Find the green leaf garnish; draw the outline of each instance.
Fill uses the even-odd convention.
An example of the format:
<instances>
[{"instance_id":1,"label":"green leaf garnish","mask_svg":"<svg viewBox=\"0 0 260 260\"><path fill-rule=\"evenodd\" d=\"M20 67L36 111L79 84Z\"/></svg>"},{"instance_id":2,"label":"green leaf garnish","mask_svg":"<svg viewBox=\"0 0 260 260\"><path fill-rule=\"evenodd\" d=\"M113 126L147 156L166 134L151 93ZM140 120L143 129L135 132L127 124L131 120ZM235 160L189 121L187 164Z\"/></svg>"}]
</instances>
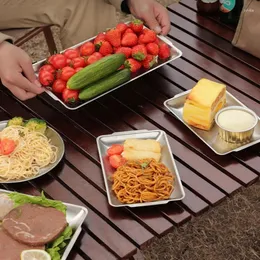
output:
<instances>
[{"instance_id":1,"label":"green leaf garnish","mask_svg":"<svg viewBox=\"0 0 260 260\"><path fill-rule=\"evenodd\" d=\"M71 238L73 233L72 228L69 226L67 226L60 236L55 240L47 245L47 251L50 255L52 260L60 260L66 246L67 246L68 242Z\"/></svg>"},{"instance_id":2,"label":"green leaf garnish","mask_svg":"<svg viewBox=\"0 0 260 260\"><path fill-rule=\"evenodd\" d=\"M66 214L66 206L60 201L47 199L42 191L41 196L33 196L33 197L23 194L15 192L13 192L8 195L15 203L15 207L18 206L20 206L27 203L36 204L46 207L51 207L55 208Z\"/></svg>"}]
</instances>

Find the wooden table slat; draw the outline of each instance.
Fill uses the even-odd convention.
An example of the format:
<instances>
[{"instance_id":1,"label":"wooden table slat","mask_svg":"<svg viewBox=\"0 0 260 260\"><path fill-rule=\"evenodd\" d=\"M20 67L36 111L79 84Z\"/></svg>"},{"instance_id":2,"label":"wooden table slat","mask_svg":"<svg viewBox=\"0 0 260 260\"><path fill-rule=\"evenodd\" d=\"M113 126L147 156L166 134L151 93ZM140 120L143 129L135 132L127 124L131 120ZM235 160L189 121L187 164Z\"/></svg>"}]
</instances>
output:
<instances>
[{"instance_id":1,"label":"wooden table slat","mask_svg":"<svg viewBox=\"0 0 260 260\"><path fill-rule=\"evenodd\" d=\"M171 40L175 46L183 51L182 59L188 62L193 64L202 70L206 71L207 74L214 78L215 81L219 81L227 85L227 90L232 89L234 93L237 92L241 92L247 95L249 100L254 99L256 102L259 101L260 95L259 93L260 91L255 85L240 77L242 75L236 75L231 73L225 68L220 64L215 64L215 60L216 54L213 59L212 56L204 57L200 55L197 51L202 49L197 47L197 50L192 50L193 46L190 48L186 47L183 43L180 43L174 40ZM178 64L181 59L180 59L171 63L173 66L178 68ZM260 84L259 76L255 84ZM171 30L170 37L174 35ZM249 76L251 80L250 74L253 74L249 72ZM192 44L190 41L189 43L191 46ZM233 63L233 68L235 66Z\"/></svg>"},{"instance_id":2,"label":"wooden table slat","mask_svg":"<svg viewBox=\"0 0 260 260\"><path fill-rule=\"evenodd\" d=\"M187 188L184 185L185 197L181 202L181 206L182 204L187 210L192 212L193 214L193 215L197 216L209 209L209 204L200 198Z\"/></svg>"},{"instance_id":3,"label":"wooden table slat","mask_svg":"<svg viewBox=\"0 0 260 260\"><path fill-rule=\"evenodd\" d=\"M207 18L188 8L184 5L178 4L173 4L168 7L168 10L177 14L187 20L198 25L199 26L213 33L219 37L231 42L234 36L234 32L230 30L228 30L219 24L212 20ZM182 0L181 3L186 4L187 4L187 2L197 2L190 0Z\"/></svg>"},{"instance_id":4,"label":"wooden table slat","mask_svg":"<svg viewBox=\"0 0 260 260\"><path fill-rule=\"evenodd\" d=\"M181 163L177 161L176 164L178 168L180 175L181 178L190 189L196 194L203 198L204 200L212 205L218 204L220 202L226 197L224 193L223 193L219 190L203 179L199 176L193 173L190 169L186 167Z\"/></svg>"},{"instance_id":5,"label":"wooden table slat","mask_svg":"<svg viewBox=\"0 0 260 260\"><path fill-rule=\"evenodd\" d=\"M209 59L213 60L219 64L224 68L232 72L233 73L229 75L235 74L241 77L242 76L245 80L253 82L257 84L260 84L259 76L259 72L245 64L240 62L233 58L219 51L217 51L213 47L207 46L206 50L206 54L200 47L195 50L200 53L202 56L207 55ZM183 16L187 11L188 19L192 19L194 23L201 27L206 28L211 25L212 21L208 19L204 16L199 15L186 8L181 5L176 5L170 10L175 11L180 15L180 10ZM219 33L220 35L224 35L228 32L234 36L234 32L228 31L220 25L216 25L214 21L213 24L217 27L214 31L213 27L209 30L213 33ZM186 50L184 48L183 52L186 54ZM212 48L214 51L214 55L212 55ZM210 55L208 55L208 50L210 51ZM200 44L203 46L207 44ZM191 3L192 1L187 0ZM185 42L190 45L190 43Z\"/></svg>"},{"instance_id":6,"label":"wooden table slat","mask_svg":"<svg viewBox=\"0 0 260 260\"><path fill-rule=\"evenodd\" d=\"M234 48L230 43L223 39L202 28L174 13L170 13L170 19L172 23L172 31L176 26L177 28L185 30L188 34L189 32L192 36L201 40L218 50L248 65L255 69L260 70L260 66L259 61L256 57L252 56L245 52L237 48Z\"/></svg>"}]
</instances>

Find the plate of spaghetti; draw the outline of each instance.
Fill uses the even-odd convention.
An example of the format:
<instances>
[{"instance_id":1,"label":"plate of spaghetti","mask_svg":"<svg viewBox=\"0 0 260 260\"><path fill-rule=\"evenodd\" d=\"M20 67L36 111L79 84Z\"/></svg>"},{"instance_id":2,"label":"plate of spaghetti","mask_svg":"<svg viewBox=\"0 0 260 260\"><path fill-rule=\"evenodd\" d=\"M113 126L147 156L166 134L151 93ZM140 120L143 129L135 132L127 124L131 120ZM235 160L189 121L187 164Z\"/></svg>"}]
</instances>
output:
<instances>
[{"instance_id":1,"label":"plate of spaghetti","mask_svg":"<svg viewBox=\"0 0 260 260\"><path fill-rule=\"evenodd\" d=\"M157 163L155 159L146 158L148 159L126 161L124 165L118 167L111 177L113 183L112 188L113 191L120 202L128 204L156 201L162 200L169 199L173 190L174 184L174 176L166 166L158 161Z\"/></svg>"},{"instance_id":2,"label":"plate of spaghetti","mask_svg":"<svg viewBox=\"0 0 260 260\"><path fill-rule=\"evenodd\" d=\"M158 130L150 131L143 130L123 132L100 136L97 140L98 147L104 179L108 196L109 205L116 207L124 206L135 207L165 204L169 202L183 199L185 195L183 187L180 178L165 132Z\"/></svg>"},{"instance_id":3,"label":"plate of spaghetti","mask_svg":"<svg viewBox=\"0 0 260 260\"><path fill-rule=\"evenodd\" d=\"M25 120L20 117L15 117L7 121L0 122L0 183L15 183L32 180L45 174L54 168L61 160L64 154L64 144L62 139L58 133L53 129L47 126L45 121L35 118Z\"/></svg>"}]
</instances>

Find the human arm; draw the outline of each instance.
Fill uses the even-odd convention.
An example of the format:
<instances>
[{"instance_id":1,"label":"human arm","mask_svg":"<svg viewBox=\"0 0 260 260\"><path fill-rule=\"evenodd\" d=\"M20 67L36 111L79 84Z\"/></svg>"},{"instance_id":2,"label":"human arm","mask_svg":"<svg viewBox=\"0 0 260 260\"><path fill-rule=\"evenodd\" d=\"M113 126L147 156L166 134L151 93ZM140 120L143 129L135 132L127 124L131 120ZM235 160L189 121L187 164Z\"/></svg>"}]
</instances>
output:
<instances>
[{"instance_id":1,"label":"human arm","mask_svg":"<svg viewBox=\"0 0 260 260\"><path fill-rule=\"evenodd\" d=\"M10 37L1 33L0 34L0 78L3 85L7 88L17 97L22 100L26 100L34 97L38 94L40 94L44 91L40 84L37 80L32 67L32 63L30 57L21 49L12 44L13 39Z\"/></svg>"},{"instance_id":2,"label":"human arm","mask_svg":"<svg viewBox=\"0 0 260 260\"><path fill-rule=\"evenodd\" d=\"M144 21L150 29L154 30L157 34L167 35L170 30L170 21L167 9L162 5L156 1L154 0L127 0L128 5L131 12L135 17L140 19Z\"/></svg>"},{"instance_id":3,"label":"human arm","mask_svg":"<svg viewBox=\"0 0 260 260\"><path fill-rule=\"evenodd\" d=\"M170 21L167 9L162 5L156 1L154 0L127 0L125 1L124 1L128 6L132 15L144 21L149 28L153 30L158 34L167 35L170 30ZM122 0L108 0L111 4L115 6L117 10L121 10L121 8Z\"/></svg>"}]
</instances>

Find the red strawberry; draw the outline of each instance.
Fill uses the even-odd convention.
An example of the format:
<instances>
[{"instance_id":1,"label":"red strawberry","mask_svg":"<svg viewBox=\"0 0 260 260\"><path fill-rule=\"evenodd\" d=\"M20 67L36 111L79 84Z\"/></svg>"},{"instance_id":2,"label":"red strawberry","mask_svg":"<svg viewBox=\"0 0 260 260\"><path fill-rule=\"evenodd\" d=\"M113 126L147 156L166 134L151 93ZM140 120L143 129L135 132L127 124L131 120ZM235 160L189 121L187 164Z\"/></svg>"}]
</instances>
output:
<instances>
[{"instance_id":1,"label":"red strawberry","mask_svg":"<svg viewBox=\"0 0 260 260\"><path fill-rule=\"evenodd\" d=\"M150 29L144 27L142 33L143 34L144 34L150 30Z\"/></svg>"},{"instance_id":2,"label":"red strawberry","mask_svg":"<svg viewBox=\"0 0 260 260\"><path fill-rule=\"evenodd\" d=\"M132 58L130 58L126 60L124 64L125 67L130 69L132 71L130 72L135 72L139 70L142 66L142 64L138 61Z\"/></svg>"},{"instance_id":3,"label":"red strawberry","mask_svg":"<svg viewBox=\"0 0 260 260\"><path fill-rule=\"evenodd\" d=\"M99 33L96 37L94 41L94 45L100 44L98 43L102 40L105 40L106 36L104 33Z\"/></svg>"},{"instance_id":4,"label":"red strawberry","mask_svg":"<svg viewBox=\"0 0 260 260\"><path fill-rule=\"evenodd\" d=\"M131 47L137 45L138 42L138 38L136 34L132 33L127 33L126 35L125 33L122 39L122 46L129 47Z\"/></svg>"},{"instance_id":5,"label":"red strawberry","mask_svg":"<svg viewBox=\"0 0 260 260\"><path fill-rule=\"evenodd\" d=\"M147 51L144 45L137 45L133 47L132 52L132 57L137 60L139 61L143 61L146 57L147 55Z\"/></svg>"},{"instance_id":6,"label":"red strawberry","mask_svg":"<svg viewBox=\"0 0 260 260\"><path fill-rule=\"evenodd\" d=\"M170 57L170 49L167 44L163 43L160 45L159 52L159 58L162 59L166 59Z\"/></svg>"},{"instance_id":7,"label":"red strawberry","mask_svg":"<svg viewBox=\"0 0 260 260\"><path fill-rule=\"evenodd\" d=\"M99 53L103 55L104 56L109 55L107 54L111 54L113 53L113 49L111 45L108 41L104 41L101 46L99 50Z\"/></svg>"},{"instance_id":8,"label":"red strawberry","mask_svg":"<svg viewBox=\"0 0 260 260\"><path fill-rule=\"evenodd\" d=\"M80 52L81 56L88 56L93 54L95 50L95 47L93 43L91 42L87 42L83 44L80 48Z\"/></svg>"},{"instance_id":9,"label":"red strawberry","mask_svg":"<svg viewBox=\"0 0 260 260\"><path fill-rule=\"evenodd\" d=\"M150 54L148 54L145 60L143 60L142 64L144 68L148 69L152 67L156 62L156 60L155 56L154 56Z\"/></svg>"},{"instance_id":10,"label":"red strawberry","mask_svg":"<svg viewBox=\"0 0 260 260\"><path fill-rule=\"evenodd\" d=\"M155 43L148 43L146 46L147 52L150 54L157 56L159 52L159 46Z\"/></svg>"},{"instance_id":11,"label":"red strawberry","mask_svg":"<svg viewBox=\"0 0 260 260\"><path fill-rule=\"evenodd\" d=\"M155 32L151 30L148 30L144 31L143 29L144 33L139 36L139 44L147 44L155 41L157 37Z\"/></svg>"},{"instance_id":12,"label":"red strawberry","mask_svg":"<svg viewBox=\"0 0 260 260\"><path fill-rule=\"evenodd\" d=\"M116 53L116 51L121 47L113 47L113 52Z\"/></svg>"},{"instance_id":13,"label":"red strawberry","mask_svg":"<svg viewBox=\"0 0 260 260\"><path fill-rule=\"evenodd\" d=\"M154 42L155 44L160 45L161 42L159 38L157 37L155 41Z\"/></svg>"},{"instance_id":14,"label":"red strawberry","mask_svg":"<svg viewBox=\"0 0 260 260\"><path fill-rule=\"evenodd\" d=\"M106 41L108 40L102 39L98 41L97 41L95 45L95 50L98 51L99 51L100 48L104 42L108 42Z\"/></svg>"},{"instance_id":15,"label":"red strawberry","mask_svg":"<svg viewBox=\"0 0 260 260\"><path fill-rule=\"evenodd\" d=\"M121 33L119 29L113 28L106 32L106 39L111 45L115 47L119 47L121 44Z\"/></svg>"},{"instance_id":16,"label":"red strawberry","mask_svg":"<svg viewBox=\"0 0 260 260\"><path fill-rule=\"evenodd\" d=\"M131 28L127 28L129 29L125 29L127 30L123 33L125 34L130 33L134 33L134 32Z\"/></svg>"},{"instance_id":17,"label":"red strawberry","mask_svg":"<svg viewBox=\"0 0 260 260\"><path fill-rule=\"evenodd\" d=\"M137 19L136 19L130 23L130 28L136 33L141 33L143 29L143 22L141 20Z\"/></svg>"},{"instance_id":18,"label":"red strawberry","mask_svg":"<svg viewBox=\"0 0 260 260\"><path fill-rule=\"evenodd\" d=\"M121 23L117 24L116 28L123 34L128 28L128 27L129 26L124 23Z\"/></svg>"},{"instance_id":19,"label":"red strawberry","mask_svg":"<svg viewBox=\"0 0 260 260\"><path fill-rule=\"evenodd\" d=\"M119 47L116 51L115 53L121 53L125 54L126 58L129 58L130 57L132 53L132 49L129 47Z\"/></svg>"}]
</instances>

